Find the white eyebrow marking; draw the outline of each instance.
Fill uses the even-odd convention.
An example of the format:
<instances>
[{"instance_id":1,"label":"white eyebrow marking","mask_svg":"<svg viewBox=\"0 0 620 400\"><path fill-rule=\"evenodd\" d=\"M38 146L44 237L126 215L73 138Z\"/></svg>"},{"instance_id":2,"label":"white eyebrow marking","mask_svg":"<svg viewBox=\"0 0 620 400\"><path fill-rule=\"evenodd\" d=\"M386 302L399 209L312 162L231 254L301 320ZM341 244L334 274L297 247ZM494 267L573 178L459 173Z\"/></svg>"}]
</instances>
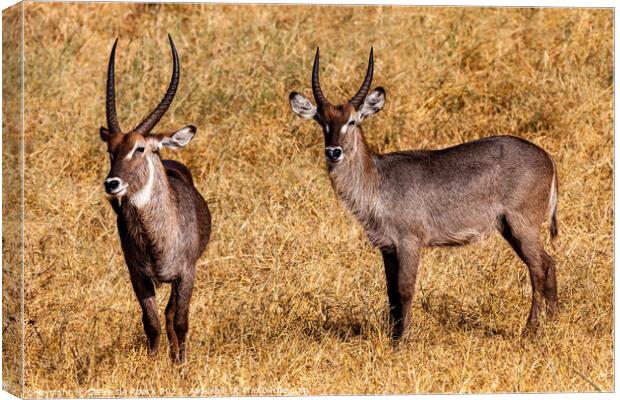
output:
<instances>
[{"instance_id":1,"label":"white eyebrow marking","mask_svg":"<svg viewBox=\"0 0 620 400\"><path fill-rule=\"evenodd\" d=\"M132 149L126 156L124 159L128 160L132 158L138 148L141 147L146 148L146 143L147 142L143 143L140 141L136 141L133 148Z\"/></svg>"},{"instance_id":2,"label":"white eyebrow marking","mask_svg":"<svg viewBox=\"0 0 620 400\"><path fill-rule=\"evenodd\" d=\"M353 116L352 118L351 116L348 121L342 126L340 132L341 134L345 134L347 131L349 127L350 122L354 120Z\"/></svg>"},{"instance_id":3,"label":"white eyebrow marking","mask_svg":"<svg viewBox=\"0 0 620 400\"><path fill-rule=\"evenodd\" d=\"M128 160L132 158L139 144L139 143L137 140L132 149L127 155L124 159Z\"/></svg>"}]
</instances>

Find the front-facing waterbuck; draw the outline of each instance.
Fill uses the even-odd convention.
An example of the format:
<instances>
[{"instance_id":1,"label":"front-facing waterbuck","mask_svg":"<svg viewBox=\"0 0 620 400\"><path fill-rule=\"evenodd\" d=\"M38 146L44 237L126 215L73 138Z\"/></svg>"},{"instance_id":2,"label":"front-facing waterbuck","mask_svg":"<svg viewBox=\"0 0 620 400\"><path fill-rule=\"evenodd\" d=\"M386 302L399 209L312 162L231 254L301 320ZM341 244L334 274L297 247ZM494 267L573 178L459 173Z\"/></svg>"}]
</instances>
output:
<instances>
[{"instance_id":1,"label":"front-facing waterbuck","mask_svg":"<svg viewBox=\"0 0 620 400\"><path fill-rule=\"evenodd\" d=\"M290 104L295 113L305 119L314 119L321 127L324 133L327 168L332 185L338 197L362 225L371 243L380 249L384 262L393 338L397 339L407 332L410 321L410 310L422 249L426 247L461 245L469 243L494 231L499 231L529 268L533 293L530 312L525 332L532 332L538 327L540 302L546 298L550 315L558 309L554 260L544 251L539 230L549 210L551 215L550 230L552 238L557 235L556 209L557 203L557 182L554 162L548 153L530 142L511 136L490 137L439 150L403 151L376 155L367 145L360 125L365 118L379 111L385 103L385 91L380 86L369 93L373 75L373 53L372 48L366 76L359 90L347 103L335 106L326 100L319 83L319 52L317 48L311 79L316 108L307 98L296 92L290 93Z\"/></svg>"},{"instance_id":2,"label":"front-facing waterbuck","mask_svg":"<svg viewBox=\"0 0 620 400\"><path fill-rule=\"evenodd\" d=\"M188 145L195 133L195 126L186 126L175 132L155 134L151 132L171 104L178 86L180 72L179 59L172 39L169 35L173 61L172 77L165 95L154 111L135 128L126 134L121 130L116 113L114 60L118 38L112 49L108 67L106 101L107 128L101 127L100 132L102 140L106 142L111 163L111 169L104 182L105 191L117 216L117 225L122 248L133 288L143 312L143 322L150 354L155 354L159 346L161 330L155 297L155 288L163 282L171 283L171 294L165 311L167 336L169 340L171 358L178 363L185 361L185 342L188 329L188 311L194 283L196 262L206 247L210 235L211 219L207 204L194 186L192 176L188 168L179 162L171 160L161 160L160 151L163 147L178 148Z\"/></svg>"}]
</instances>

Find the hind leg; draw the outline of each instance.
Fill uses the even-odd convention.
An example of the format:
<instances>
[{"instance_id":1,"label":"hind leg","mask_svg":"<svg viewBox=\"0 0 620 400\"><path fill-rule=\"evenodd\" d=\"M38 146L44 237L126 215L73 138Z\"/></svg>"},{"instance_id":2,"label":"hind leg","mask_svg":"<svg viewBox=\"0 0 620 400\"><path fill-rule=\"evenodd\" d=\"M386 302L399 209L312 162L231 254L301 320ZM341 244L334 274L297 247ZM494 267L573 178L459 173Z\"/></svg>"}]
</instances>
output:
<instances>
[{"instance_id":1,"label":"hind leg","mask_svg":"<svg viewBox=\"0 0 620 400\"><path fill-rule=\"evenodd\" d=\"M534 333L538 327L539 323L539 313L541 302L546 297L546 281L549 276L554 275L554 273L548 274L551 265L548 261L552 258L546 254L540 241L537 225L525 223L519 218L514 218L506 217L502 222L501 233L528 267L529 271L532 289L532 301L525 334L529 332Z\"/></svg>"},{"instance_id":2,"label":"hind leg","mask_svg":"<svg viewBox=\"0 0 620 400\"><path fill-rule=\"evenodd\" d=\"M166 328L168 340L169 341L170 353L171 359L176 360L179 349L178 340L176 333L174 329L174 318L176 307L178 291L178 285L175 280L171 285L171 291L169 300L165 310L166 322Z\"/></svg>"},{"instance_id":3,"label":"hind leg","mask_svg":"<svg viewBox=\"0 0 620 400\"><path fill-rule=\"evenodd\" d=\"M557 292L556 273L555 262L550 255L543 251L543 262L547 265L546 278L545 277L544 294L545 298L548 304L548 313L550 317L554 316L557 312L557 302L558 304Z\"/></svg>"},{"instance_id":4,"label":"hind leg","mask_svg":"<svg viewBox=\"0 0 620 400\"><path fill-rule=\"evenodd\" d=\"M180 364L184 363L186 360L186 336L189 325L188 321L189 313L189 308L194 282L194 265L186 269L186 272L177 281L177 285L176 290L177 294L173 319L173 327L178 343L178 351L176 355L173 359L175 363Z\"/></svg>"}]
</instances>

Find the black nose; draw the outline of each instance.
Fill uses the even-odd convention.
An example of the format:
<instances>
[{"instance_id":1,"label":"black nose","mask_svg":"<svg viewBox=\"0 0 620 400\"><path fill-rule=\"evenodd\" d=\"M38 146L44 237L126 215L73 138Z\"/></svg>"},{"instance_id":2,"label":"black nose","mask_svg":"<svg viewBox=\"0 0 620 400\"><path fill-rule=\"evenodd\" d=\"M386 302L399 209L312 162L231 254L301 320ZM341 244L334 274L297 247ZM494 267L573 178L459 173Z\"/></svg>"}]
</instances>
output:
<instances>
[{"instance_id":1,"label":"black nose","mask_svg":"<svg viewBox=\"0 0 620 400\"><path fill-rule=\"evenodd\" d=\"M109 179L104 182L105 191L108 193L113 193L118 187L120 183L121 182L117 179Z\"/></svg>"},{"instance_id":2,"label":"black nose","mask_svg":"<svg viewBox=\"0 0 620 400\"><path fill-rule=\"evenodd\" d=\"M325 149L325 154L328 160L333 161L340 159L342 155L342 149L339 147L329 147Z\"/></svg>"}]
</instances>

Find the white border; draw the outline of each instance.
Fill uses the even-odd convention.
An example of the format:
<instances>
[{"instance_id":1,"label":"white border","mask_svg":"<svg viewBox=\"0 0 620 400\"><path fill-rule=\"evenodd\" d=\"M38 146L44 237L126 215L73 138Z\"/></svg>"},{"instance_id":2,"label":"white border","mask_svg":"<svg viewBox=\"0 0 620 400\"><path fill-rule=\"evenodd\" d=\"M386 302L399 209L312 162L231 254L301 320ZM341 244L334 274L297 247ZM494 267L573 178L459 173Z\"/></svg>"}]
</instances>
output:
<instances>
[{"instance_id":1,"label":"white border","mask_svg":"<svg viewBox=\"0 0 620 400\"><path fill-rule=\"evenodd\" d=\"M554 7L615 8L617 2L596 0L590 2L571 0L559 0L521 1L517 4L504 0L486 0L464 1L446 0L439 2L408 0L314 0L310 1L300 0L270 0L236 1L214 0L202 2L175 0L151 0L147 1L134 1L134 3L207 3L246 4L320 4L353 5L388 5L411 6L474 6L497 7ZM463 396L469 399L486 399L491 400L509 398L521 396L534 400L540 399L575 400L584 398L599 399L609 399L616 398L615 393L565 393L549 394L518 393L514 394L488 394L454 395L435 394L429 395L390 395L389 399L397 400L424 399L446 400L456 398L453 396ZM616 65L617 53L616 27L620 18L614 10L614 204L614 216L618 215L615 199L615 185L617 172L615 168L615 160L620 146L615 136L617 121L615 114L618 104L615 88ZM615 217L614 220L614 369L617 352L615 347L618 343L618 329L615 312L618 308L618 298L615 292L616 261L617 249ZM344 400L360 399L360 396L310 396L306 399L317 399L336 398ZM5 9L18 3L13 0L0 0L0 8ZM13 399L17 398L4 391L0 391L0 400ZM243 397L239 399L254 399L258 400L271 399L282 399L279 397ZM104 2L123 3L130 3L127 1L112 0ZM614 388L617 387L616 371L614 375ZM91 2L85 0L65 1L68 2ZM0 356L0 372L2 365L2 360ZM23 203L23 186L22 188L22 205ZM0 251L0 264L2 259L2 255ZM225 399L234 399L234 397L226 397ZM379 396L363 396L375 398ZM0 230L3 225L0 220ZM0 68L0 82L2 72ZM0 135L0 147L2 140ZM2 23L0 18L0 29ZM2 189L0 184L0 195Z\"/></svg>"}]
</instances>

